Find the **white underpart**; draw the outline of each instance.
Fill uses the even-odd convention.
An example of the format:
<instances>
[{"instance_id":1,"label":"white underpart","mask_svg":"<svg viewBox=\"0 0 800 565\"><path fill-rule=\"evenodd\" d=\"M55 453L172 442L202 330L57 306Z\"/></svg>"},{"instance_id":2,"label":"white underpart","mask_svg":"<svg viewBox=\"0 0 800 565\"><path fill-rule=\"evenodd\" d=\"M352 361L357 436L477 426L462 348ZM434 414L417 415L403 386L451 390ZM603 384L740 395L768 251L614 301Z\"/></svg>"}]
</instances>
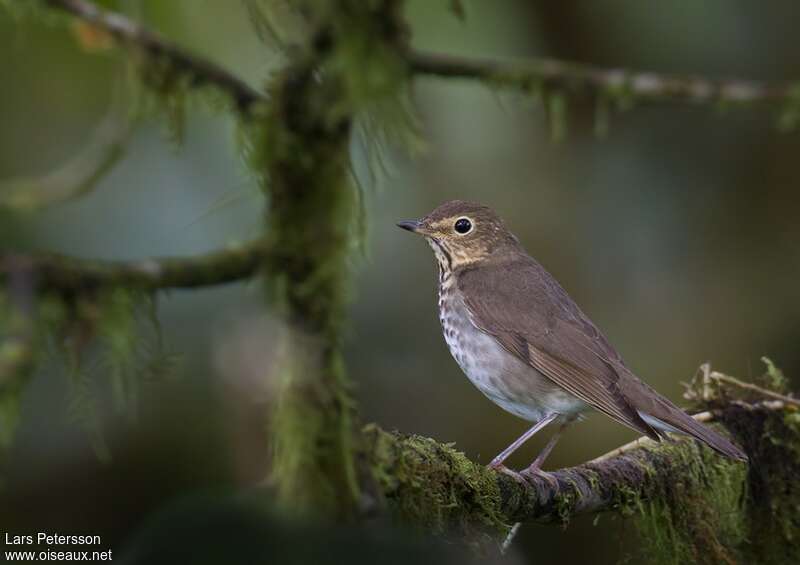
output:
<instances>
[{"instance_id":1,"label":"white underpart","mask_svg":"<svg viewBox=\"0 0 800 565\"><path fill-rule=\"evenodd\" d=\"M556 413L568 418L588 409L587 404L562 390L537 370L503 348L498 341L478 328L473 324L459 292L454 286L454 277L448 276L440 284L440 314L446 342L452 355L472 383L487 397L506 411L531 422L537 422L549 414Z\"/></svg>"},{"instance_id":2,"label":"white underpart","mask_svg":"<svg viewBox=\"0 0 800 565\"><path fill-rule=\"evenodd\" d=\"M639 415L646 423L652 427L662 431L672 432L675 433L684 434L686 433L652 416L641 411L636 411Z\"/></svg>"}]
</instances>

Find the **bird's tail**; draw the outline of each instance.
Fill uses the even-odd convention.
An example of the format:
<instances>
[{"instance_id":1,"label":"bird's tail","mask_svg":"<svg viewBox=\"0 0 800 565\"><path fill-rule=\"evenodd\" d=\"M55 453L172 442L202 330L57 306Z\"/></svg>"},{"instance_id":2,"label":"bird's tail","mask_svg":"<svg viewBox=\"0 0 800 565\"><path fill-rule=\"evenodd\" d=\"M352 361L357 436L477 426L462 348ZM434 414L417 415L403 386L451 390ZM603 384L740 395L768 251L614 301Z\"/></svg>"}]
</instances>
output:
<instances>
[{"instance_id":1,"label":"bird's tail","mask_svg":"<svg viewBox=\"0 0 800 565\"><path fill-rule=\"evenodd\" d=\"M660 432L674 432L688 435L704 443L717 452L725 456L736 460L747 461L748 457L744 451L724 436L694 419L665 397L661 395L645 383L637 378L625 367L619 368L627 372L634 378L620 379L621 391L628 401L648 426Z\"/></svg>"},{"instance_id":2,"label":"bird's tail","mask_svg":"<svg viewBox=\"0 0 800 565\"><path fill-rule=\"evenodd\" d=\"M639 415L651 426L661 431L676 432L691 436L704 443L719 453L730 458L746 462L748 458L744 451L724 436L699 422L665 399L666 402L655 409L656 414L649 414L639 411Z\"/></svg>"}]
</instances>

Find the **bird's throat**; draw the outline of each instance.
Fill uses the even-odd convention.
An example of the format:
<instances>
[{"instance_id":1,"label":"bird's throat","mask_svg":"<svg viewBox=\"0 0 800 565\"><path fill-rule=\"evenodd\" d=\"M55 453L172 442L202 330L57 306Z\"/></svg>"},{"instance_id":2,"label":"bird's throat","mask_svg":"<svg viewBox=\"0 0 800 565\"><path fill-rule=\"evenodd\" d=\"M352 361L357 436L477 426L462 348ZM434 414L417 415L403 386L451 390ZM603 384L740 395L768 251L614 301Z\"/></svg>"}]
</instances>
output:
<instances>
[{"instance_id":1,"label":"bird's throat","mask_svg":"<svg viewBox=\"0 0 800 565\"><path fill-rule=\"evenodd\" d=\"M451 276L453 267L452 255L446 247L442 243L431 238L427 238L428 243L434 252L439 268L439 280L441 284Z\"/></svg>"}]
</instances>

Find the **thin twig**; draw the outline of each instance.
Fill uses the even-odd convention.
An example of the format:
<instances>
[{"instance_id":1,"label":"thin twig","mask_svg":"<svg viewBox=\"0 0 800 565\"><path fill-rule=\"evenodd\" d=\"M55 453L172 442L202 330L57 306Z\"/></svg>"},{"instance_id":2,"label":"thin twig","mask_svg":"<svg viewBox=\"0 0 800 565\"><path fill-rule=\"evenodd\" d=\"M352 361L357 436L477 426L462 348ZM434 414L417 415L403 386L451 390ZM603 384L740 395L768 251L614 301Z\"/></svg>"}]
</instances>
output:
<instances>
[{"instance_id":1,"label":"thin twig","mask_svg":"<svg viewBox=\"0 0 800 565\"><path fill-rule=\"evenodd\" d=\"M521 526L522 526L522 522L516 522L510 529L501 545L500 550L501 554L505 554L508 550L516 537Z\"/></svg>"},{"instance_id":2,"label":"thin twig","mask_svg":"<svg viewBox=\"0 0 800 565\"><path fill-rule=\"evenodd\" d=\"M65 292L73 292L105 286L125 286L136 289L149 290L172 288L194 288L229 283L248 278L256 273L271 247L264 238L233 246L223 250L191 257L149 259L132 261L109 261L87 260L52 254L23 255L19 254L0 254L0 283L8 278L22 266L35 276L37 290L49 290Z\"/></svg>"},{"instance_id":3,"label":"thin twig","mask_svg":"<svg viewBox=\"0 0 800 565\"><path fill-rule=\"evenodd\" d=\"M730 376L714 371L709 374L709 377L714 380L736 386L737 387L754 392L760 395L775 399L783 402L789 405L800 407L800 399L795 398L772 391L754 384L745 382Z\"/></svg>"},{"instance_id":4,"label":"thin twig","mask_svg":"<svg viewBox=\"0 0 800 565\"><path fill-rule=\"evenodd\" d=\"M629 96L636 100L657 101L676 101L698 103L780 103L797 100L800 95L800 88L797 82L773 82L739 79L727 79L715 80L700 76L681 75L650 72L637 72L625 69L615 69L545 58L539 58L514 62L480 59L416 51L409 55L410 70L416 74L453 78L475 79L511 86L525 90L540 88L553 91Z\"/></svg>"},{"instance_id":5,"label":"thin twig","mask_svg":"<svg viewBox=\"0 0 800 565\"><path fill-rule=\"evenodd\" d=\"M131 20L122 14L102 9L87 0L46 0L49 6L70 14L108 33L122 43L134 45L154 56L166 58L174 68L189 74L196 85L213 85L229 93L235 101L238 110L246 114L256 103L265 99L262 95L227 70L210 61L195 54L190 53L159 34Z\"/></svg>"}]
</instances>

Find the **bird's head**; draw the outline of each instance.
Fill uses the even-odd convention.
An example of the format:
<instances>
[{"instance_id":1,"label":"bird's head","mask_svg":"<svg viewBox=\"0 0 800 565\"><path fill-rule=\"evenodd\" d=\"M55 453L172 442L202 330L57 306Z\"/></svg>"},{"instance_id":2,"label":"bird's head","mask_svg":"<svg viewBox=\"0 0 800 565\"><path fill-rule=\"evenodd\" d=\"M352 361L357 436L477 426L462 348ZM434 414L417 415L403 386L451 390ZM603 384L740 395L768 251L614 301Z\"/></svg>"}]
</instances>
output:
<instances>
[{"instance_id":1,"label":"bird's head","mask_svg":"<svg viewBox=\"0 0 800 565\"><path fill-rule=\"evenodd\" d=\"M456 268L503 255L507 251L517 250L519 246L518 240L507 229L497 214L489 208L479 204L457 200L453 200L442 204L421 219L400 221L397 225L401 228L424 236L434 251L443 268Z\"/></svg>"}]
</instances>

